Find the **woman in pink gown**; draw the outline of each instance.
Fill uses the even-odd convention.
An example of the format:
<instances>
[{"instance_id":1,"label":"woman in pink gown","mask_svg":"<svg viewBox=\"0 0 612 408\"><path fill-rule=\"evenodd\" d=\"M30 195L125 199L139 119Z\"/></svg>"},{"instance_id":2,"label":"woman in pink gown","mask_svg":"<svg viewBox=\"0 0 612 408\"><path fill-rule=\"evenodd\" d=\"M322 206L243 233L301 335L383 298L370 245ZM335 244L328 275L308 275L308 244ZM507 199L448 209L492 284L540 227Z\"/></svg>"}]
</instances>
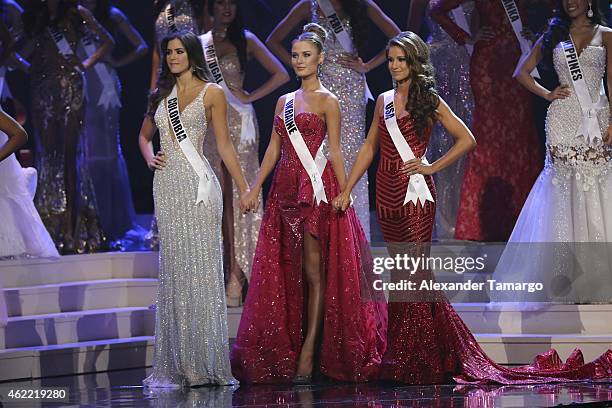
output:
<instances>
[{"instance_id":1,"label":"woman in pink gown","mask_svg":"<svg viewBox=\"0 0 612 408\"><path fill-rule=\"evenodd\" d=\"M358 155L343 192L333 200L334 206L342 210L348 208L350 191L372 160L376 149L380 145L381 158L377 175L376 208L384 238L391 252L397 248L397 244L421 244L420 249L426 248L431 239L436 207L436 194L431 175L451 164L468 151L472 135L437 94L427 45L414 33L405 31L390 41L388 48L388 66L394 81L398 84L393 97L399 131L413 151L416 158L403 164L386 124L382 111L388 112L387 106L383 109L383 98L379 97L376 109L376 115L366 141ZM388 346L384 356L380 375L382 379L415 384L446 383L453 380L460 383L530 384L612 378L612 351L608 350L605 354L593 362L585 364L581 352L576 349L564 364L554 349L536 357L532 365L510 369L497 364L485 354L468 328L442 293L422 293L436 296L435 301L406 301L405 297L389 303ZM432 164L421 162L430 137L432 126L437 120L456 139L455 145L443 156ZM433 201L425 199L404 204L404 193L411 178L420 175L424 177ZM433 279L432 271L420 269L413 279L420 288L419 281ZM434 109L426 109L437 99Z\"/></svg>"},{"instance_id":2,"label":"woman in pink gown","mask_svg":"<svg viewBox=\"0 0 612 408\"><path fill-rule=\"evenodd\" d=\"M321 85L317 75L318 67L323 61L322 47L326 31L316 24L310 24L292 45L292 66L302 81L300 89L279 99L270 143L251 192L252 198L256 198L264 181L276 166L273 183L265 209L252 269L252 278L236 340L231 355L233 373L241 382L258 383L308 383L318 368L322 374L337 380L366 381L376 377L386 343L386 306L383 299L374 299L368 290L372 259L364 233L353 209L343 213L335 211L328 202L339 193L346 178L340 146L340 111L337 98ZM329 138L329 162L318 152L327 134Z\"/></svg>"}]
</instances>

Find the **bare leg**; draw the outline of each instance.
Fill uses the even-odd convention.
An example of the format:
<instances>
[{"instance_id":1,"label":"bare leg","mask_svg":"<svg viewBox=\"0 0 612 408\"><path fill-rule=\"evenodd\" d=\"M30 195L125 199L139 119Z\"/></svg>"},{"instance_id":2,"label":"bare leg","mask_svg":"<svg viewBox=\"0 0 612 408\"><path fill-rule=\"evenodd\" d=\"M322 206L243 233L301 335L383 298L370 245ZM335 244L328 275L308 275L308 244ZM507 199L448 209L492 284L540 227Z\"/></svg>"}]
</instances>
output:
<instances>
[{"instance_id":1,"label":"bare leg","mask_svg":"<svg viewBox=\"0 0 612 408\"><path fill-rule=\"evenodd\" d=\"M297 375L312 375L315 350L315 345L320 333L322 324L324 307L324 299L323 290L325 277L321 267L321 252L317 239L309 233L304 233L304 245L303 268L306 281L308 286L307 329L306 335L298 362Z\"/></svg>"},{"instance_id":2,"label":"bare leg","mask_svg":"<svg viewBox=\"0 0 612 408\"><path fill-rule=\"evenodd\" d=\"M227 303L228 307L237 307L242 305L242 296L243 274L236 260L235 253L234 239L235 235L234 224L233 199L233 182L226 167L222 164L222 174L223 208L223 223L222 227L224 239L224 250L226 253L224 258L227 259L229 267L228 272L226 293Z\"/></svg>"}]
</instances>

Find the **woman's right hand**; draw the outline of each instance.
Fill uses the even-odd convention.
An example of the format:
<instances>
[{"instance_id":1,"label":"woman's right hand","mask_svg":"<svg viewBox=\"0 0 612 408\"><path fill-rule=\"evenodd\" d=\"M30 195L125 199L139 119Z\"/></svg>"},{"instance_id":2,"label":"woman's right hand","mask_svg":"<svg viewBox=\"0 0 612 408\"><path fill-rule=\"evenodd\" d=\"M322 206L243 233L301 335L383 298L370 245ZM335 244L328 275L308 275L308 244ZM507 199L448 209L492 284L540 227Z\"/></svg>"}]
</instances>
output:
<instances>
[{"instance_id":1,"label":"woman's right hand","mask_svg":"<svg viewBox=\"0 0 612 408\"><path fill-rule=\"evenodd\" d=\"M350 192L345 190L332 200L332 206L338 211L346 211L347 208L351 205L351 201Z\"/></svg>"},{"instance_id":2,"label":"woman's right hand","mask_svg":"<svg viewBox=\"0 0 612 408\"><path fill-rule=\"evenodd\" d=\"M160 150L161 151L158 151L156 155L151 158L147 163L148 168L153 171L156 170L162 170L166 165L166 160L164 152Z\"/></svg>"},{"instance_id":3,"label":"woman's right hand","mask_svg":"<svg viewBox=\"0 0 612 408\"><path fill-rule=\"evenodd\" d=\"M569 86L565 85L561 85L557 87L552 91L547 94L546 99L550 102L554 101L556 99L564 99L570 96L571 92Z\"/></svg>"}]
</instances>

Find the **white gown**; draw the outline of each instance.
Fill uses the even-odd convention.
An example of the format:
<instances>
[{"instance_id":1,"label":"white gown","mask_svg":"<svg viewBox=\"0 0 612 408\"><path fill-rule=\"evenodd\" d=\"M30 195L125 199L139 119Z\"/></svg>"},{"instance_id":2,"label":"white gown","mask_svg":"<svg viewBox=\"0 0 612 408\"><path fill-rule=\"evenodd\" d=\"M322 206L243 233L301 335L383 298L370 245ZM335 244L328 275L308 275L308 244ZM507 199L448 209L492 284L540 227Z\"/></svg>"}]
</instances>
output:
<instances>
[{"instance_id":1,"label":"white gown","mask_svg":"<svg viewBox=\"0 0 612 408\"><path fill-rule=\"evenodd\" d=\"M599 140L591 144L581 135L577 135L582 119L581 109L573 87L563 50L560 44L553 51L554 66L561 83L570 86L571 96L553 101L549 108L546 121L546 158L545 167L536 181L522 210L505 251L495 271L494 279L506 282L541 282L545 289L538 293L512 292L494 292L491 300L578 303L612 303L612 148ZM610 115L608 101L603 90L607 53L602 43L602 30L598 29L591 43L580 53L579 60L592 100L597 101L601 97L604 105L597 114L602 136L605 137Z\"/></svg>"},{"instance_id":2,"label":"white gown","mask_svg":"<svg viewBox=\"0 0 612 408\"><path fill-rule=\"evenodd\" d=\"M60 257L50 236L45 228L33 203L33 196L36 189L36 172L33 168L23 169L13 155L0 162L0 264L2 258L13 257ZM5 301L0 278L0 327L6 324L7 317ZM7 135L0 131L0 145L4 144L8 139Z\"/></svg>"}]
</instances>

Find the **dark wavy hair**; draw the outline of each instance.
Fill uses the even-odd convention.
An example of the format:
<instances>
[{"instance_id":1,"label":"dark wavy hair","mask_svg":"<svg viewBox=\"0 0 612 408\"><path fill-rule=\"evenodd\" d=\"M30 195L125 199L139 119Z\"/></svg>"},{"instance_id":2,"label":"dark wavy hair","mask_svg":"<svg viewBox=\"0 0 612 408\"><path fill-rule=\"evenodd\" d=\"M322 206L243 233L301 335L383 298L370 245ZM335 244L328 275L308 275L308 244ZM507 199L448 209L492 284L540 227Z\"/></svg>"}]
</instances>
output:
<instances>
[{"instance_id":1,"label":"dark wavy hair","mask_svg":"<svg viewBox=\"0 0 612 408\"><path fill-rule=\"evenodd\" d=\"M407 59L407 64L410 70L410 84L406 110L410 115L412 119L418 135L422 136L426 131L432 127L436 120L436 111L440 100L436 88L434 76L434 67L430 60L430 53L427 44L416 34L409 31L405 31L390 39L387 46L387 56L390 47L396 46L402 49Z\"/></svg>"},{"instance_id":2,"label":"dark wavy hair","mask_svg":"<svg viewBox=\"0 0 612 408\"><path fill-rule=\"evenodd\" d=\"M176 79L175 75L171 73L165 55L168 44L171 40L178 39L182 44L187 54L190 68L196 77L205 82L209 82L209 76L201 43L199 39L194 33L187 31L169 34L161 42L162 58L161 67L161 71L157 81L156 88L149 97L147 115L153 116L162 100L166 98L171 92L176 83Z\"/></svg>"},{"instance_id":3,"label":"dark wavy hair","mask_svg":"<svg viewBox=\"0 0 612 408\"><path fill-rule=\"evenodd\" d=\"M553 63L553 59L552 55L554 49L561 41L565 41L569 39L569 35L571 19L564 9L562 0L557 0L554 15L550 22L546 31L543 36L542 51L542 60L547 67L552 67ZM600 8L598 0L592 0L592 5L593 17L586 17L594 24L604 24L606 23Z\"/></svg>"},{"instance_id":4,"label":"dark wavy hair","mask_svg":"<svg viewBox=\"0 0 612 408\"><path fill-rule=\"evenodd\" d=\"M78 10L78 0L60 0L57 9L56 18L52 21L49 14L46 0L33 0L24 12L22 18L24 25L25 32L30 36L32 36L40 33L50 26L62 21L67 21L75 28L80 31L83 25L83 19Z\"/></svg>"},{"instance_id":5,"label":"dark wavy hair","mask_svg":"<svg viewBox=\"0 0 612 408\"><path fill-rule=\"evenodd\" d=\"M244 71L247 63L247 42L245 34L245 28L242 16L240 2L236 0L237 9L235 18L229 26L227 30L227 39L236 47L238 54L241 70ZM212 17L214 14L214 5L217 0L208 0L208 12Z\"/></svg>"},{"instance_id":6,"label":"dark wavy hair","mask_svg":"<svg viewBox=\"0 0 612 408\"><path fill-rule=\"evenodd\" d=\"M199 21L200 18L203 14L205 4L207 0L188 0L192 8L194 17ZM169 0L156 0L153 6L154 16L156 17L163 11L167 4L168 4Z\"/></svg>"},{"instance_id":7,"label":"dark wavy hair","mask_svg":"<svg viewBox=\"0 0 612 408\"><path fill-rule=\"evenodd\" d=\"M342 9L348 16L352 30L352 37L357 51L361 56L365 52L365 48L367 44L368 32L368 21L369 21L367 13L368 7L365 0L340 0Z\"/></svg>"}]
</instances>

